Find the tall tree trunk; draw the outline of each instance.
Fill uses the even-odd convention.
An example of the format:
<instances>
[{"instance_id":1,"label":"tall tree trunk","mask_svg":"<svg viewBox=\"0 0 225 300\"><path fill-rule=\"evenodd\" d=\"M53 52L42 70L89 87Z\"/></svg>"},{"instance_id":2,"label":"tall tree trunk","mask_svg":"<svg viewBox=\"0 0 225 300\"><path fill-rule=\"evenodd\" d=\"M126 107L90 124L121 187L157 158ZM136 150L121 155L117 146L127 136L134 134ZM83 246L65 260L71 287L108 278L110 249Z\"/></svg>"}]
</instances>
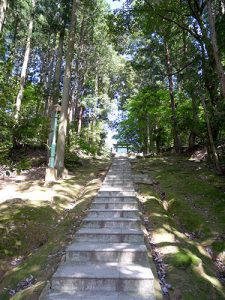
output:
<instances>
[{"instance_id":1,"label":"tall tree trunk","mask_svg":"<svg viewBox=\"0 0 225 300\"><path fill-rule=\"evenodd\" d=\"M80 137L82 125L83 115L83 110L84 112L83 106L80 106L79 115L78 120L78 124L77 133L78 137Z\"/></svg>"},{"instance_id":2,"label":"tall tree trunk","mask_svg":"<svg viewBox=\"0 0 225 300\"><path fill-rule=\"evenodd\" d=\"M220 4L221 14L224 15L225 13L225 5L224 0L222 0L221 2L220 0Z\"/></svg>"},{"instance_id":3,"label":"tall tree trunk","mask_svg":"<svg viewBox=\"0 0 225 300\"><path fill-rule=\"evenodd\" d=\"M57 55L57 59L56 63L54 79L53 84L53 95L52 93L53 101L53 105L57 104L59 99L60 91L60 83L62 74L61 69L63 57L63 53L64 37L65 33L64 30L60 32L58 44Z\"/></svg>"},{"instance_id":4,"label":"tall tree trunk","mask_svg":"<svg viewBox=\"0 0 225 300\"><path fill-rule=\"evenodd\" d=\"M207 126L209 140L210 148L212 156L212 160L214 165L215 170L218 175L221 175L222 173L221 167L220 164L219 159L214 142L213 138L212 131L211 127L208 113L204 97L201 97L202 105L204 110L205 118Z\"/></svg>"},{"instance_id":5,"label":"tall tree trunk","mask_svg":"<svg viewBox=\"0 0 225 300\"><path fill-rule=\"evenodd\" d=\"M146 131L147 139L147 154L151 153L150 152L151 145L150 130L150 118L148 113L147 116L146 125L146 129L147 133Z\"/></svg>"},{"instance_id":6,"label":"tall tree trunk","mask_svg":"<svg viewBox=\"0 0 225 300\"><path fill-rule=\"evenodd\" d=\"M190 94L192 102L192 123L191 130L188 141L188 145L189 149L192 149L195 145L196 138L198 134L198 132L197 128L199 120L198 119L198 103L199 105L196 95L194 93L190 92L189 94Z\"/></svg>"},{"instance_id":7,"label":"tall tree trunk","mask_svg":"<svg viewBox=\"0 0 225 300\"><path fill-rule=\"evenodd\" d=\"M32 0L32 4L30 20L28 28L28 34L27 39L26 46L23 63L21 73L20 80L20 84L19 91L16 98L16 106L15 119L18 120L19 114L21 108L21 104L23 96L24 89L26 77L27 70L30 53L31 45L31 41L33 29L34 19L34 13L36 2L36 0Z\"/></svg>"},{"instance_id":8,"label":"tall tree trunk","mask_svg":"<svg viewBox=\"0 0 225 300\"><path fill-rule=\"evenodd\" d=\"M48 69L47 75L45 78L46 81L45 86L45 93L44 91L45 96L45 100L44 115L47 116L48 116L50 112L50 108L52 105L52 86L54 70L55 61L56 45L56 37L55 35L53 39L52 46L49 40L49 46L48 50L49 52L49 56L47 61ZM50 38L51 40L51 35Z\"/></svg>"},{"instance_id":9,"label":"tall tree trunk","mask_svg":"<svg viewBox=\"0 0 225 300\"><path fill-rule=\"evenodd\" d=\"M95 83L94 96L95 98L93 110L92 120L91 124L92 124L91 128L92 128L91 132L92 130L91 141L94 146L96 142L96 127L97 121L96 123L97 115L98 98L98 88L99 90L98 84L98 80L97 67L96 69Z\"/></svg>"},{"instance_id":10,"label":"tall tree trunk","mask_svg":"<svg viewBox=\"0 0 225 300\"><path fill-rule=\"evenodd\" d=\"M167 73L169 84L169 89L171 106L172 116L173 137L174 141L174 146L176 153L179 153L180 151L180 139L178 133L178 127L177 122L176 109L174 93L174 88L172 72L172 68L170 55L170 51L169 47L167 43L165 43L166 53L166 61Z\"/></svg>"},{"instance_id":11,"label":"tall tree trunk","mask_svg":"<svg viewBox=\"0 0 225 300\"><path fill-rule=\"evenodd\" d=\"M78 86L79 85L75 84L72 90L71 97L71 102L69 114L69 121L70 125L73 123L75 123L76 116L78 103ZM77 77L78 75L76 71Z\"/></svg>"},{"instance_id":12,"label":"tall tree trunk","mask_svg":"<svg viewBox=\"0 0 225 300\"><path fill-rule=\"evenodd\" d=\"M77 112L78 104L81 95L81 89L83 86L84 79L82 62L82 58L84 43L84 34L85 22L85 18L83 17L81 22L80 33L79 37L78 48L79 50L77 54L77 58L75 68L76 79L73 90L71 99L72 99L71 103L70 116L69 118L70 124L75 122L76 116L78 116Z\"/></svg>"},{"instance_id":13,"label":"tall tree trunk","mask_svg":"<svg viewBox=\"0 0 225 300\"><path fill-rule=\"evenodd\" d=\"M0 33L2 32L5 18L5 15L7 7L7 0L0 0Z\"/></svg>"},{"instance_id":14,"label":"tall tree trunk","mask_svg":"<svg viewBox=\"0 0 225 300\"><path fill-rule=\"evenodd\" d=\"M64 168L65 148L67 130L68 116L68 107L70 91L71 76L72 70L72 63L74 52L75 37L76 27L76 15L77 5L76 0L73 0L70 28L69 31L68 44L66 56L65 74L64 77L63 88L62 103L60 117L58 136L57 142L57 146L55 166L57 170L58 176L62 176Z\"/></svg>"},{"instance_id":15,"label":"tall tree trunk","mask_svg":"<svg viewBox=\"0 0 225 300\"><path fill-rule=\"evenodd\" d=\"M224 99L225 99L225 76L219 53L219 51L217 41L217 35L215 25L215 17L212 10L212 4L211 0L207 0L207 5L208 17L210 29L210 34L211 42L213 50L213 54L215 61L216 65L216 69L218 77L220 82L222 94Z\"/></svg>"},{"instance_id":16,"label":"tall tree trunk","mask_svg":"<svg viewBox=\"0 0 225 300\"><path fill-rule=\"evenodd\" d=\"M52 93L52 98L50 102L51 102L52 106L50 110L50 114L51 118L49 136L48 134L47 149L47 161L49 160L50 154L50 150L53 138L54 122L55 114L54 107L57 103L58 104L60 93L60 83L62 75L61 69L63 56L64 35L65 34L64 30L60 32L60 33L58 41L57 54L55 70L54 79L52 85L53 90Z\"/></svg>"}]
</instances>

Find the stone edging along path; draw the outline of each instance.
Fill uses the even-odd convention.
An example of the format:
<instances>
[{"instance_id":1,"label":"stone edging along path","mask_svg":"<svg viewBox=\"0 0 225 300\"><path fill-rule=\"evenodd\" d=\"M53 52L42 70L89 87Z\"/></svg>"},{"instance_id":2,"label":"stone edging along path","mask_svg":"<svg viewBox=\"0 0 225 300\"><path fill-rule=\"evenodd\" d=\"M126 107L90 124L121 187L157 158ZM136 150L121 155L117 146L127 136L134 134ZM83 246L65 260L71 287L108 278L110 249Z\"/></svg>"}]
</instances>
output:
<instances>
[{"instance_id":1,"label":"stone edging along path","mask_svg":"<svg viewBox=\"0 0 225 300\"><path fill-rule=\"evenodd\" d=\"M158 299L155 292L154 285L155 279L148 260L148 252L144 240L144 234L142 230L141 219L132 178L131 167L127 157L117 157L113 159L112 164L98 193L94 200L86 218L83 220L82 227L77 231L74 241L66 250L66 259L58 268L51 280L50 288L44 291L39 299L42 300L111 300L154 300Z\"/></svg>"}]
</instances>

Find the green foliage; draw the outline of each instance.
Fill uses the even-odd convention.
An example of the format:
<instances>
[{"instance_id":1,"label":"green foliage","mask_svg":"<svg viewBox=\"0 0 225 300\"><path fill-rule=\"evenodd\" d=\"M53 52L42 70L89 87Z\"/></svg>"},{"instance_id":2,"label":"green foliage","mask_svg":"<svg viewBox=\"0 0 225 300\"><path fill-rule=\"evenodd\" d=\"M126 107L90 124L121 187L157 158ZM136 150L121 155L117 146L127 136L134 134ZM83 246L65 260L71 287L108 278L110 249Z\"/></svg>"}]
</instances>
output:
<instances>
[{"instance_id":1,"label":"green foliage","mask_svg":"<svg viewBox=\"0 0 225 300\"><path fill-rule=\"evenodd\" d=\"M0 110L0 117L1 121L0 126L0 140L1 148L7 148L11 146L12 144L12 140L11 142L12 136L12 128L14 124L13 119L8 113Z\"/></svg>"},{"instance_id":2,"label":"green foliage","mask_svg":"<svg viewBox=\"0 0 225 300\"><path fill-rule=\"evenodd\" d=\"M157 139L158 147L168 147L171 139L168 139L168 133L171 129L169 121L170 120L169 101L169 96L167 91L160 89L156 87L146 87L140 91L136 95L129 99L127 104L123 107L127 110L127 115L126 119L119 124L119 128L117 137L120 143L126 143L132 145L134 149L147 151L146 147L150 147L154 151L154 143Z\"/></svg>"},{"instance_id":3,"label":"green foliage","mask_svg":"<svg viewBox=\"0 0 225 300\"><path fill-rule=\"evenodd\" d=\"M191 265L192 261L191 257L184 251L180 251L178 252L173 255L171 255L170 262L173 266L180 268L184 268L185 269Z\"/></svg>"},{"instance_id":4,"label":"green foliage","mask_svg":"<svg viewBox=\"0 0 225 300\"><path fill-rule=\"evenodd\" d=\"M66 150L65 159L65 167L70 171L72 171L76 169L78 165L79 166L82 165L81 161L79 157L75 152L67 151Z\"/></svg>"},{"instance_id":5,"label":"green foliage","mask_svg":"<svg viewBox=\"0 0 225 300\"><path fill-rule=\"evenodd\" d=\"M23 158L16 164L16 169L18 174L19 173L23 170L27 170L31 168L32 165L30 160L26 159L27 158Z\"/></svg>"},{"instance_id":6,"label":"green foliage","mask_svg":"<svg viewBox=\"0 0 225 300\"><path fill-rule=\"evenodd\" d=\"M212 249L217 252L219 253L225 251L225 241L214 241L212 244Z\"/></svg>"},{"instance_id":7,"label":"green foliage","mask_svg":"<svg viewBox=\"0 0 225 300\"><path fill-rule=\"evenodd\" d=\"M32 117L24 115L22 118L22 115L19 122L14 129L14 133L15 139L17 144L26 145L38 145L40 146L46 144L48 132L49 122L47 118L45 117L40 116L36 116Z\"/></svg>"}]
</instances>

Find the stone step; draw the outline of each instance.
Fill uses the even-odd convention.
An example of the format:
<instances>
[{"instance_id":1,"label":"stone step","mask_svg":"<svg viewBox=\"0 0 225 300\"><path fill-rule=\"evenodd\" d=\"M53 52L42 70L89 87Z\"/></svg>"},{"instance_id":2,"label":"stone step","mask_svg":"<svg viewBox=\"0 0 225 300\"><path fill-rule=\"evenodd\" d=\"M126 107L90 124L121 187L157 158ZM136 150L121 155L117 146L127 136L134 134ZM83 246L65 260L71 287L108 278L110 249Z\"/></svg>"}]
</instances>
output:
<instances>
[{"instance_id":1,"label":"stone step","mask_svg":"<svg viewBox=\"0 0 225 300\"><path fill-rule=\"evenodd\" d=\"M98 242L103 243L101 242L118 243L139 243L144 241L144 237L143 232L139 229L128 229L102 228L98 229L94 228L81 228L76 234L75 239L76 237L76 241L83 242Z\"/></svg>"},{"instance_id":2,"label":"stone step","mask_svg":"<svg viewBox=\"0 0 225 300\"><path fill-rule=\"evenodd\" d=\"M134 202L126 202L128 203L121 202L113 203L97 202L99 203L94 203L91 205L91 209L118 209L133 210L137 210L138 208L138 204Z\"/></svg>"},{"instance_id":3,"label":"stone step","mask_svg":"<svg viewBox=\"0 0 225 300\"><path fill-rule=\"evenodd\" d=\"M113 181L109 182L111 181L105 181L107 182L103 182L102 186L105 187L105 186L109 187L107 186L116 187L114 186L118 187L116 186L121 187L121 186L124 187L134 187L133 183L131 182L125 182L119 181L117 182Z\"/></svg>"},{"instance_id":4,"label":"stone step","mask_svg":"<svg viewBox=\"0 0 225 300\"><path fill-rule=\"evenodd\" d=\"M108 182L106 181L111 182L125 182L132 183L132 177L128 178L127 178L116 176L112 178L111 177L107 175L104 180L103 182Z\"/></svg>"},{"instance_id":5,"label":"stone step","mask_svg":"<svg viewBox=\"0 0 225 300\"><path fill-rule=\"evenodd\" d=\"M133 184L126 185L124 184L103 184L101 188L101 192L103 190L110 189L117 190L117 189L121 190L121 189L126 191L127 190L132 190L130 191L134 190Z\"/></svg>"},{"instance_id":6,"label":"stone step","mask_svg":"<svg viewBox=\"0 0 225 300\"><path fill-rule=\"evenodd\" d=\"M135 191L114 191L116 190L110 191L104 191L100 190L98 193L98 197L135 197L136 195Z\"/></svg>"},{"instance_id":7,"label":"stone step","mask_svg":"<svg viewBox=\"0 0 225 300\"><path fill-rule=\"evenodd\" d=\"M133 185L133 182L126 180L128 181L117 180L119 181L111 180L105 180L107 181L103 181L103 185L111 185L109 184L114 185L120 185L118 184L128 186Z\"/></svg>"},{"instance_id":8,"label":"stone step","mask_svg":"<svg viewBox=\"0 0 225 300\"><path fill-rule=\"evenodd\" d=\"M101 292L95 292L93 295L93 292L79 292L75 291L77 292L63 293L51 293L43 300L155 300L155 297L152 295L142 295L134 293L124 292L105 292L107 291Z\"/></svg>"},{"instance_id":9,"label":"stone step","mask_svg":"<svg viewBox=\"0 0 225 300\"><path fill-rule=\"evenodd\" d=\"M86 218L82 221L82 226L77 232L74 240L72 244L66 248L66 259L58 268L51 280L51 288L46 297L39 300L151 300L155 300L153 284L154 280L148 260L148 254L147 249L144 243L144 234L141 228L141 219L134 187L131 167L127 157L114 158L110 168Z\"/></svg>"},{"instance_id":10,"label":"stone step","mask_svg":"<svg viewBox=\"0 0 225 300\"><path fill-rule=\"evenodd\" d=\"M127 186L125 185L129 186L133 185L133 182L128 181L124 181L120 180L122 181L106 180L108 181L103 182L103 185L113 185L111 186L118 185L118 186L120 185Z\"/></svg>"},{"instance_id":11,"label":"stone step","mask_svg":"<svg viewBox=\"0 0 225 300\"><path fill-rule=\"evenodd\" d=\"M129 197L129 196L124 197L118 196L117 197L113 196L97 196L93 202L94 203L100 203L98 202L103 203L101 202L110 203L118 203L122 202L126 203L130 202L137 203L137 200L135 196Z\"/></svg>"},{"instance_id":12,"label":"stone step","mask_svg":"<svg viewBox=\"0 0 225 300\"><path fill-rule=\"evenodd\" d=\"M108 172L107 175L108 176L113 176L111 175L116 176L122 176L126 177L124 176L130 177L132 176L132 172L130 171L119 170L121 171L114 170L112 170Z\"/></svg>"},{"instance_id":13,"label":"stone step","mask_svg":"<svg viewBox=\"0 0 225 300\"><path fill-rule=\"evenodd\" d=\"M112 186L111 187L113 191L114 187L123 187L128 188L128 187L132 188L130 187L134 188L134 187L133 183L117 182L105 182L101 185L104 187Z\"/></svg>"},{"instance_id":14,"label":"stone step","mask_svg":"<svg viewBox=\"0 0 225 300\"><path fill-rule=\"evenodd\" d=\"M52 290L55 292L60 292L85 291L93 291L129 292L139 292L140 295L152 295L153 287L153 275L149 265L143 266L136 264L107 263L91 264L90 263L84 264L78 264L69 262L58 268L52 279Z\"/></svg>"},{"instance_id":15,"label":"stone step","mask_svg":"<svg viewBox=\"0 0 225 300\"><path fill-rule=\"evenodd\" d=\"M120 174L111 173L106 176L105 179L113 180L117 179L115 180L127 180L131 181L133 178L132 174L130 172L129 174L127 173L120 172Z\"/></svg>"},{"instance_id":16,"label":"stone step","mask_svg":"<svg viewBox=\"0 0 225 300\"><path fill-rule=\"evenodd\" d=\"M113 190L115 192L123 192L121 193L129 192L133 192L134 194L134 189L133 187L117 186L113 186ZM107 192L111 193L112 187L112 186L105 186L103 184L99 191L100 193L103 192Z\"/></svg>"},{"instance_id":17,"label":"stone step","mask_svg":"<svg viewBox=\"0 0 225 300\"><path fill-rule=\"evenodd\" d=\"M126 243L72 243L66 250L66 262L89 263L87 262L94 263L106 262L127 263L127 264L134 263L144 265L148 264L147 249L144 244Z\"/></svg>"},{"instance_id":18,"label":"stone step","mask_svg":"<svg viewBox=\"0 0 225 300\"><path fill-rule=\"evenodd\" d=\"M122 170L122 172L131 173L131 169L130 168L125 166L126 167L122 166L120 167L116 166L112 166L110 169L110 171L108 173L114 172L119 174Z\"/></svg>"},{"instance_id":19,"label":"stone step","mask_svg":"<svg viewBox=\"0 0 225 300\"><path fill-rule=\"evenodd\" d=\"M125 173L129 173L129 174L131 173L131 169L129 168L119 168L115 166L114 166L112 167L111 167L107 174L109 174L114 173L119 175L120 173L121 175L121 172Z\"/></svg>"},{"instance_id":20,"label":"stone step","mask_svg":"<svg viewBox=\"0 0 225 300\"><path fill-rule=\"evenodd\" d=\"M103 217L99 216L95 217L90 217L90 216L84 219L82 224L84 228L118 228L131 229L135 229L140 228L141 222L140 218L133 218L113 217Z\"/></svg>"},{"instance_id":21,"label":"stone step","mask_svg":"<svg viewBox=\"0 0 225 300\"><path fill-rule=\"evenodd\" d=\"M139 215L139 210L132 209L90 209L89 212L88 216L91 217L100 217L105 218L103 217L120 218L137 218Z\"/></svg>"}]
</instances>

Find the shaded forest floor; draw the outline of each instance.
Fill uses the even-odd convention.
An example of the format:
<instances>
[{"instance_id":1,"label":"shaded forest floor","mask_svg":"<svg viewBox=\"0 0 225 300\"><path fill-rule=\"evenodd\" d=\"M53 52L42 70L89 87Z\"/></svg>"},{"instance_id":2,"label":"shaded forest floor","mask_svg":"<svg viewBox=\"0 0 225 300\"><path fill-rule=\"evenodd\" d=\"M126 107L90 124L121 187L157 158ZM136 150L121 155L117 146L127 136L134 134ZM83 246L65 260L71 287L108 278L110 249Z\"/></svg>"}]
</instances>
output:
<instances>
[{"instance_id":1,"label":"shaded forest floor","mask_svg":"<svg viewBox=\"0 0 225 300\"><path fill-rule=\"evenodd\" d=\"M149 224L150 242L160 258L162 258L166 271L166 281L172 286L165 298L174 300L182 299L189 300L200 299L204 300L208 299L212 300L225 299L225 191L225 178L214 176L204 163L198 163L190 161L186 158L167 156L168 157L146 158L135 159L132 165L134 172L144 173L151 176L153 183L152 185L140 184L138 186L140 200L143 205L144 217L149 219Z\"/></svg>"},{"instance_id":2,"label":"shaded forest floor","mask_svg":"<svg viewBox=\"0 0 225 300\"><path fill-rule=\"evenodd\" d=\"M50 278L63 256L65 246L73 240L74 234L79 227L84 216L103 179L109 165L109 161L105 160L85 160L81 166L72 167L75 171L69 175L68 179L55 182L45 186L41 175L37 174L37 169L34 168L34 176L28 176L22 172L20 176L25 176L23 180L12 178L6 178L1 181L0 190L0 272L0 299L38 299L40 292L45 284L46 280ZM29 288L23 290L24 286Z\"/></svg>"}]
</instances>

